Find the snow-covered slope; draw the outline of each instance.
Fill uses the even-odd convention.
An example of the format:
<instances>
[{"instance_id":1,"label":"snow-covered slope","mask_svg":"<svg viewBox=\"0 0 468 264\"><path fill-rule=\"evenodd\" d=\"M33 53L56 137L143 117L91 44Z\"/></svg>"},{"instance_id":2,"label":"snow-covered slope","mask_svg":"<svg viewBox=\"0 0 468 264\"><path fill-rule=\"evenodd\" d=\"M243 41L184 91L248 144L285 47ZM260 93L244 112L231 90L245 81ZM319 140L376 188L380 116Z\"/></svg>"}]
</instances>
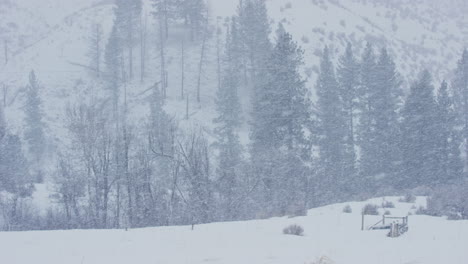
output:
<instances>
[{"instance_id":1,"label":"snow-covered slope","mask_svg":"<svg viewBox=\"0 0 468 264\"><path fill-rule=\"evenodd\" d=\"M309 80L309 88L313 89L321 50L327 44L333 49L335 58L343 51L347 42L353 43L358 53L368 40L378 47L387 47L395 58L406 84L416 77L418 71L424 67L431 69L437 80L450 77L449 71L454 68L458 57L468 38L468 20L463 16L465 7L443 7L434 0L413 1L409 0L382 1L378 0L266 0L273 26L282 21L304 49L306 63L304 71ZM0 10L4 15L0 18L1 25L15 29L4 32L11 39L9 61L6 65L0 66L0 84L8 86L6 114L10 129L21 134L23 124L22 107L24 103L22 90L26 84L29 71L34 69L44 88L41 92L51 141L59 145L64 138L64 109L68 103L89 100L91 95L100 96L96 91L96 85L90 79L86 67L90 63L87 54L92 25L96 23L103 24L105 35L109 33L113 21L112 0L17 0L1 1ZM202 80L202 104L194 103L200 48L200 43L190 43L186 49L186 89L192 100L190 106L191 124L199 123L210 129L214 117L213 102L217 81L215 61L216 41L213 37L209 42ZM128 100L136 123L147 115L147 90L159 77L156 25L150 15L149 24L147 79L143 84L137 79L128 86ZM181 48L179 29L172 29L166 58L169 71L169 98L166 109L182 121L185 114L185 103L179 100ZM226 17L235 13L238 0L210 0L213 25L218 17ZM145 1L147 14L151 12L149 1ZM246 142L248 133L244 131L242 137ZM247 97L244 92L244 103Z\"/></svg>"},{"instance_id":2,"label":"snow-covered slope","mask_svg":"<svg viewBox=\"0 0 468 264\"><path fill-rule=\"evenodd\" d=\"M449 221L442 218L414 215L409 215L409 232L398 238L388 238L385 231L361 231L361 208L368 203L380 205L384 199L378 198L363 202L350 202L353 212L349 214L342 213L343 207L348 204L337 204L311 210L306 217L286 218L288 217L244 222L218 223L196 226L193 232L189 226L153 228L129 230L106 230L27 232L2 233L0 237L1 263L13 263L17 264L40 263L56 264L69 263L95 264L108 263L118 264L123 263L193 264L202 263L253 263L267 263L274 264L297 263L311 264L322 258L322 263L399 264L419 263L424 264L438 264L442 263L463 264L468 260L468 252L466 248L468 241L468 221ZM394 216L405 216L415 211L415 207L425 204L425 199L420 196L415 204L399 203L397 197L387 197L385 201L392 201L397 207L389 210ZM282 235L282 229L291 224L298 224L305 228L305 236ZM366 226L373 224L380 220L382 216L366 216ZM379 209L381 214L385 209Z\"/></svg>"}]
</instances>

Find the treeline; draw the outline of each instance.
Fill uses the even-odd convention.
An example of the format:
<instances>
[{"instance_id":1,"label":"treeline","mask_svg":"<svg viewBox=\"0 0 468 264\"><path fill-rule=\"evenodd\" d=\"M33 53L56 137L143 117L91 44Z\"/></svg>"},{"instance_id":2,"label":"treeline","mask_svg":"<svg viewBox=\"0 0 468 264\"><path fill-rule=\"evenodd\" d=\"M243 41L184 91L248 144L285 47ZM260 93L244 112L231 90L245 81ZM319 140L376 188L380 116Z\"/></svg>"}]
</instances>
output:
<instances>
[{"instance_id":1,"label":"treeline","mask_svg":"<svg viewBox=\"0 0 468 264\"><path fill-rule=\"evenodd\" d=\"M429 72L423 71L416 79L407 96L392 57L384 47L378 53L370 43L365 47L353 47L350 43L334 66L331 50L323 49L316 85L313 94L303 77L303 51L280 23L273 33L264 0L240 0L237 14L228 20L216 67L219 81L215 102L217 112L212 133L205 127L194 125L189 127L166 112L168 70L165 61L166 43L173 24L185 25L192 40L200 43L202 49L199 72L203 65L203 55L207 38L213 36L205 1L153 1L153 14L158 22L159 81L149 89L147 104L150 113L144 122L135 122L128 116L126 84L148 79L146 45L147 33L141 0L116 1L114 26L103 50L102 29L96 26L91 47L91 69L99 89L106 94L105 98L73 103L66 108L66 144L57 155L56 167L53 174L53 204L44 217L28 207L27 198L32 194L34 179L42 179L41 161L45 148L43 114L37 90L41 87L32 72L27 91L26 125L23 142L28 146L24 156L19 136L10 135L3 118L1 123L0 188L8 193L0 202L6 229L128 228L152 226L192 224L304 214L308 208L347 199L398 193L420 187L433 188L443 184L457 184L466 180L463 156L467 153L468 121L468 52L464 52L452 83L443 82L437 90L433 85ZM247 125L249 129L250 144L241 144L240 131ZM140 66L135 66L133 60L135 46L139 46ZM240 90L249 92L249 103L242 105ZM361 55L353 54L359 48L365 50ZM200 76L196 88L200 99ZM182 99L184 94L182 69ZM135 76L137 67L141 78Z\"/></svg>"}]
</instances>

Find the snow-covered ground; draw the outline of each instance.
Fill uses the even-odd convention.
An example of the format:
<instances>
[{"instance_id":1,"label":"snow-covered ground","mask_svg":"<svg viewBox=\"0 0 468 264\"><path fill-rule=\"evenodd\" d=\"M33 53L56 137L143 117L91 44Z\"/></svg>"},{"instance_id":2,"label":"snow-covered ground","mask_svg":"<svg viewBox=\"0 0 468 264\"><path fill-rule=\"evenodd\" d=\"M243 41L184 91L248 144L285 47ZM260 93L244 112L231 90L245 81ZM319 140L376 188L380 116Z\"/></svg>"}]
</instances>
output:
<instances>
[{"instance_id":1,"label":"snow-covered ground","mask_svg":"<svg viewBox=\"0 0 468 264\"><path fill-rule=\"evenodd\" d=\"M361 231L361 208L368 203L380 205L384 199L378 198L363 202L356 202L337 204L310 210L307 217L284 218L230 223L217 223L195 226L193 232L189 226L152 228L128 230L89 230L0 233L0 263L17 264L42 263L47 264L73 264L134 263L143 264L222 263L237 264L241 263L302 264L324 263L395 264L439 264L443 263L463 264L468 262L468 221L448 221L443 218L414 215L409 215L409 232L398 238L387 238L387 231ZM386 201L391 201L396 205L394 209L379 209L381 214L386 210L390 211L393 216L404 216L414 213L416 207L425 204L425 199L420 197L415 204L399 203L397 197L387 197ZM305 236L282 235L283 228L291 224L298 224L305 228ZM380 221L382 216L366 216L366 227ZM342 209L348 203L354 211L350 214L342 213Z\"/></svg>"}]
</instances>

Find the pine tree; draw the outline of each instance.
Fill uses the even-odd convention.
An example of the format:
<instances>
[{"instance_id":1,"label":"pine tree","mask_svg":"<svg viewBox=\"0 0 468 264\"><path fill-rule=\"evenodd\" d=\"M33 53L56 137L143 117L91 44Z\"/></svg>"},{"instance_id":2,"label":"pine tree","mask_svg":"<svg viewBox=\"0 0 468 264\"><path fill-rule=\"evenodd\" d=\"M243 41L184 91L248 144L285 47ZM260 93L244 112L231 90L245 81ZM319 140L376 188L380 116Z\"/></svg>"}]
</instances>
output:
<instances>
[{"instance_id":1,"label":"pine tree","mask_svg":"<svg viewBox=\"0 0 468 264\"><path fill-rule=\"evenodd\" d=\"M359 99L360 123L358 127L359 132L361 155L360 160L361 188L374 189L378 187L382 184L389 184L399 175L398 170L401 160L400 146L399 142L400 138L400 130L399 117L402 93L399 75L396 70L395 64L385 49L382 49L378 59L375 58L372 47L369 43L364 52L361 64L361 83L358 95Z\"/></svg>"},{"instance_id":2,"label":"pine tree","mask_svg":"<svg viewBox=\"0 0 468 264\"><path fill-rule=\"evenodd\" d=\"M178 12L180 17L184 20L185 26L189 27L192 41L193 39L194 41L203 30L203 25L206 24L206 20L208 19L207 15L207 6L204 0L179 0L178 7Z\"/></svg>"},{"instance_id":3,"label":"pine tree","mask_svg":"<svg viewBox=\"0 0 468 264\"><path fill-rule=\"evenodd\" d=\"M277 34L277 41L273 49L271 56L266 65L267 73L263 76L265 83L257 88L257 95L253 113L254 121L251 133L252 144L251 155L256 175L262 179L263 193L262 202L266 204L262 207L267 215L283 215L287 213L299 213L304 210L305 194L303 188L305 184L303 180L305 165L304 160L310 158L310 146L304 134L310 119L310 103L305 83L301 76L299 71L303 61L303 52L280 24Z\"/></svg>"},{"instance_id":4,"label":"pine tree","mask_svg":"<svg viewBox=\"0 0 468 264\"><path fill-rule=\"evenodd\" d=\"M217 137L216 145L219 151L219 161L217 173L219 178L220 194L223 199L222 204L222 219L231 220L238 216L240 204L238 204L240 198L242 183L240 178L241 174L242 152L242 148L239 138L239 129L242 124L241 119L241 107L238 93L241 77L240 59L236 55L239 49L239 41L237 21L234 17L231 23L230 30L227 34L226 46L224 58L224 70L222 82L217 92L216 107L218 115L214 122L216 124L215 133Z\"/></svg>"},{"instance_id":5,"label":"pine tree","mask_svg":"<svg viewBox=\"0 0 468 264\"><path fill-rule=\"evenodd\" d=\"M296 214L305 212L304 204L305 199L303 175L305 175L305 161L308 161L310 154L309 143L304 133L305 130L309 128L311 107L308 92L305 86L305 80L301 77L300 69L303 64L303 50L292 40L292 36L286 32L281 23L277 31L277 40L268 64L268 69L270 78L267 83L268 88L267 93L271 105L270 120L270 128L273 129L276 151L282 154L283 156L279 162L279 168L277 172L279 192L275 195L279 205L280 214Z\"/></svg>"},{"instance_id":6,"label":"pine tree","mask_svg":"<svg viewBox=\"0 0 468 264\"><path fill-rule=\"evenodd\" d=\"M441 183L454 182L462 176L463 170L463 163L460 154L460 146L461 144L459 134L457 130L456 116L453 99L449 93L448 84L444 81L439 89L437 99L437 106L436 120L435 120L437 135L438 173L437 183Z\"/></svg>"},{"instance_id":7,"label":"pine tree","mask_svg":"<svg viewBox=\"0 0 468 264\"><path fill-rule=\"evenodd\" d=\"M133 48L137 41L137 35L139 23L141 17L142 7L142 0L116 0L115 17L115 27L117 27L116 32L117 36L120 38L122 46L127 48L128 52L127 59L128 57L128 78L133 79Z\"/></svg>"},{"instance_id":8,"label":"pine tree","mask_svg":"<svg viewBox=\"0 0 468 264\"><path fill-rule=\"evenodd\" d=\"M437 148L437 124L436 115L437 105L433 95L434 89L431 83L431 76L428 71L424 71L418 81L412 85L409 97L407 99L403 110L402 137L403 170L401 176L396 185L397 188L411 188L419 186L436 184L438 182L437 165L439 162Z\"/></svg>"},{"instance_id":9,"label":"pine tree","mask_svg":"<svg viewBox=\"0 0 468 264\"><path fill-rule=\"evenodd\" d=\"M88 51L87 54L90 60L90 67L94 72L93 74L98 78L100 78L102 69L101 70L103 47L102 49L103 37L103 30L101 25L99 24L95 24L92 29L90 40L90 46Z\"/></svg>"},{"instance_id":10,"label":"pine tree","mask_svg":"<svg viewBox=\"0 0 468 264\"><path fill-rule=\"evenodd\" d=\"M345 119L346 121L346 135L344 155L344 160L347 173L350 181L349 188L356 189L355 183L356 179L356 134L356 124L357 118L356 114L358 99L359 77L359 66L353 53L351 44L348 43L345 54L343 54L339 61L339 66L337 72L338 79L340 87L340 96L343 103Z\"/></svg>"},{"instance_id":11,"label":"pine tree","mask_svg":"<svg viewBox=\"0 0 468 264\"><path fill-rule=\"evenodd\" d=\"M123 74L122 70L123 66L123 48L121 39L118 34L118 27L114 25L106 46L105 54L106 74L106 80L108 88L111 93L112 103L112 109L113 117L115 121L118 119L118 108L120 93L120 85L123 79Z\"/></svg>"},{"instance_id":12,"label":"pine tree","mask_svg":"<svg viewBox=\"0 0 468 264\"><path fill-rule=\"evenodd\" d=\"M14 195L15 199L27 197L31 195L34 188L33 183L33 179L30 174L28 168L28 163L23 153L21 141L19 137L15 135L7 134L0 140L0 191L6 191Z\"/></svg>"},{"instance_id":13,"label":"pine tree","mask_svg":"<svg viewBox=\"0 0 468 264\"><path fill-rule=\"evenodd\" d=\"M7 131L7 127L5 117L4 109L3 105L0 105L0 141L5 136Z\"/></svg>"},{"instance_id":14,"label":"pine tree","mask_svg":"<svg viewBox=\"0 0 468 264\"><path fill-rule=\"evenodd\" d=\"M386 49L382 49L375 69L376 79L376 89L374 93L370 95L370 99L372 106L371 116L374 124L373 130L375 141L373 145L375 158L373 166L375 167L377 174L381 177L385 177L383 182L390 183L398 174L397 170L400 166L401 158L399 145L400 133L399 115L401 104L401 100L402 94L400 78L393 60L388 54Z\"/></svg>"},{"instance_id":15,"label":"pine tree","mask_svg":"<svg viewBox=\"0 0 468 264\"><path fill-rule=\"evenodd\" d=\"M24 138L28 145L29 153L33 159L34 162L40 162L44 154L46 144L44 131L45 127L43 120L42 101L39 93L40 89L40 85L33 70L31 71L29 77L29 83L26 88L26 101L24 107L26 117L25 119L26 127L24 133Z\"/></svg>"},{"instance_id":16,"label":"pine tree","mask_svg":"<svg viewBox=\"0 0 468 264\"><path fill-rule=\"evenodd\" d=\"M261 68L269 57L272 46L269 37L271 30L265 0L240 0L238 9L239 25L239 32L242 40L244 53L245 52L243 60L245 70L249 69L251 79L255 79L255 75L261 71Z\"/></svg>"},{"instance_id":17,"label":"pine tree","mask_svg":"<svg viewBox=\"0 0 468 264\"><path fill-rule=\"evenodd\" d=\"M317 104L319 132L320 137L318 142L320 157L320 181L321 189L333 190L323 194L323 199L327 200L332 199L331 193L339 194L342 187L343 188L347 180L345 177L344 155L345 147L346 129L345 114L342 100L340 96L340 89L335 76L335 70L330 55L328 47L326 47L323 52L320 67L320 71L316 87L318 99Z\"/></svg>"},{"instance_id":18,"label":"pine tree","mask_svg":"<svg viewBox=\"0 0 468 264\"><path fill-rule=\"evenodd\" d=\"M462 142L464 142L465 149L463 150L465 157L468 156L468 51L466 48L463 52L462 56L458 63L458 66L455 72L455 77L453 82L454 94L455 94L454 99L458 123L462 127L461 138ZM465 168L468 168L468 158L465 158ZM465 177L467 175L465 171Z\"/></svg>"},{"instance_id":19,"label":"pine tree","mask_svg":"<svg viewBox=\"0 0 468 264\"><path fill-rule=\"evenodd\" d=\"M377 170L375 166L374 167L376 156L374 144L376 140L374 130L374 104L372 100L377 89L376 72L376 57L374 53L372 45L367 44L361 60L360 71L360 85L358 91L359 103L358 101L359 117L359 124L357 127L358 132L357 132L360 151L360 181L360 191L375 189L375 185L374 176L377 175Z\"/></svg>"}]
</instances>

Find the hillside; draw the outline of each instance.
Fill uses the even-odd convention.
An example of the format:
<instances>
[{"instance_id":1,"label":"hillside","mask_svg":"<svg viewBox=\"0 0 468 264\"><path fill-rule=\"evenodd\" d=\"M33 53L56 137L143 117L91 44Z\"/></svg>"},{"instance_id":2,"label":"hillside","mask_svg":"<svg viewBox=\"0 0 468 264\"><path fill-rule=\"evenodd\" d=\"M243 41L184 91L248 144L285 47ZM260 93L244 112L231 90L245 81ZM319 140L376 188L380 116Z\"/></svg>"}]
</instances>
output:
<instances>
[{"instance_id":1,"label":"hillside","mask_svg":"<svg viewBox=\"0 0 468 264\"><path fill-rule=\"evenodd\" d=\"M109 35L113 22L113 1L107 0L66 1L52 0L37 1L23 0L18 1L3 1L0 7L2 26L10 28L2 31L8 39L8 62L0 67L0 98L4 98L7 123L12 132L22 135L24 119L23 108L25 103L24 90L30 70L34 70L42 86L41 95L47 128L50 158L44 168L53 170L55 163L54 154L67 146L66 106L86 102L91 103L97 99L108 98L109 91L103 89L102 82L94 79L89 69L90 61L88 53L93 25L102 24L105 40ZM468 41L467 20L460 9L442 7L433 1L413 1L405 0L395 1L390 4L386 1L344 0L303 0L297 1L267 0L272 29L281 21L305 51L305 64L303 75L308 78L307 87L313 92L318 70L319 57L325 44L330 47L335 60L344 50L347 43L352 43L358 54L368 41L380 48L387 47L394 58L401 73L405 89L416 77L418 72L425 67L430 68L436 82L451 77L450 71L455 68L459 54ZM216 33L208 39L201 77L201 102L196 102L195 98L201 49L201 41L188 41L186 29L180 25L171 27L166 53L166 60L169 77L168 99L165 106L168 113L180 122L181 127L202 126L208 135L212 135L212 121L215 116L214 101L217 84L216 58L217 46ZM145 78L143 82L136 77L125 85L131 123L141 127L149 113L150 87L160 80L157 23L151 15L152 10L150 1L145 1L144 12L147 16L148 37ZM211 24L225 32L225 18L235 13L237 0L211 0ZM240 94L243 107L244 126L240 136L244 146L249 142L248 124L249 112L249 87L243 87ZM185 120L186 102L180 99L181 73L181 42L185 40L185 89L190 101L188 107L189 119ZM135 65L139 65L139 49L138 44L135 48ZM135 66L135 77L140 75L139 69ZM35 194L46 198L45 193ZM218 36L222 42L224 35Z\"/></svg>"},{"instance_id":2,"label":"hillside","mask_svg":"<svg viewBox=\"0 0 468 264\"><path fill-rule=\"evenodd\" d=\"M390 238L386 236L387 231L361 231L361 208L368 203L380 205L384 198L378 198L363 202L353 202L342 204L337 204L310 210L307 216L291 218L286 217L244 222L218 223L195 226L193 232L189 226L123 230L100 230L28 232L19 232L3 233L0 237L1 263L25 264L34 262L54 264L69 263L95 264L102 263L169 263L173 264L186 263L261 263L282 264L286 263L327 264L355 263L368 264L381 263L404 264L413 263L436 264L443 263L460 264L465 263L468 256L466 249L468 233L468 221L448 221L442 218L414 215L409 215L409 232L398 238ZM398 197L386 197L385 200L393 202L396 208L388 209L393 216L404 216L415 212L415 207L425 204L425 198L419 197L415 204L398 202ZM303 237L282 234L282 229L291 224L298 224L304 227L305 232ZM366 227L380 220L382 216L366 216ZM342 213L342 209L348 203L354 212L350 214ZM381 215L385 209L379 209Z\"/></svg>"},{"instance_id":3,"label":"hillside","mask_svg":"<svg viewBox=\"0 0 468 264\"><path fill-rule=\"evenodd\" d=\"M450 71L455 67L457 58L468 39L468 33L465 28L467 21L463 16L444 11L432 2L399 1L389 5L386 1L371 1L303 0L299 1L269 0L268 5L273 29L278 22L283 22L305 51L306 62L305 73L309 80L309 88L313 89L318 68L318 57L325 45L330 45L336 58L344 49L347 42L354 44L356 52L360 52L368 40L379 47L387 47L394 57L406 83L413 81L421 68L426 67L433 72L437 81L450 77ZM11 15L2 17L2 24L15 28L14 33L7 35L15 45L10 45L8 63L0 68L0 83L7 86L6 107L7 119L12 130L21 131L22 88L26 84L29 71L34 68L43 87L42 96L52 141L61 140L63 113L66 104L89 94L90 86L96 86L89 80L89 73L85 67L90 64L86 54L93 24L98 23L103 25L105 35L109 33L113 20L112 1L89 0L76 2L51 0L41 1L22 0L4 2L1 12ZM217 78L214 63L216 51L216 41L213 36L209 42L202 82L202 108L195 104L191 110L195 120L209 127L213 116L211 112ZM168 56L167 61L170 73L169 102L167 108L181 119L185 116L185 106L178 101L180 78L180 31L175 27L168 46ZM138 81L132 82L129 96L138 118L144 110L138 107L145 98L141 93L158 80L158 57L155 21L149 16L148 29L151 36L148 54L147 80L142 84ZM201 43L191 43L187 51L187 81L189 93L194 94ZM218 21L223 30L223 17L231 15L236 11L237 1L233 0L211 1L212 25ZM146 3L146 14L151 13L150 3Z\"/></svg>"}]
</instances>

